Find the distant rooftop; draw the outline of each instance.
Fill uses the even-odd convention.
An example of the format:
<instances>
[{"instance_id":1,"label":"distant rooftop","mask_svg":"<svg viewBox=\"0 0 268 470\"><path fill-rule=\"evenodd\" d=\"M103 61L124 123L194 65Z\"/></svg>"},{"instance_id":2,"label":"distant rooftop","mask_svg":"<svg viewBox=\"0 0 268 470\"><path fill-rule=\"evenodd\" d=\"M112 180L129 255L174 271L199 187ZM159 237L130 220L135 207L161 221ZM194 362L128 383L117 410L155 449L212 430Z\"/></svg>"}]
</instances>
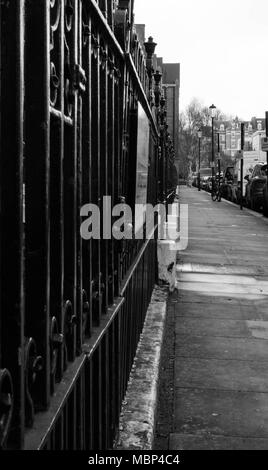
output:
<instances>
[{"instance_id":1,"label":"distant rooftop","mask_svg":"<svg viewBox=\"0 0 268 470\"><path fill-rule=\"evenodd\" d=\"M138 38L142 46L144 46L145 38L145 24L135 24L135 27Z\"/></svg>"},{"instance_id":2,"label":"distant rooftop","mask_svg":"<svg viewBox=\"0 0 268 470\"><path fill-rule=\"evenodd\" d=\"M179 82L180 85L180 63L164 63L162 58L158 58L158 64L162 71L163 75L163 83L166 84L175 84Z\"/></svg>"}]
</instances>

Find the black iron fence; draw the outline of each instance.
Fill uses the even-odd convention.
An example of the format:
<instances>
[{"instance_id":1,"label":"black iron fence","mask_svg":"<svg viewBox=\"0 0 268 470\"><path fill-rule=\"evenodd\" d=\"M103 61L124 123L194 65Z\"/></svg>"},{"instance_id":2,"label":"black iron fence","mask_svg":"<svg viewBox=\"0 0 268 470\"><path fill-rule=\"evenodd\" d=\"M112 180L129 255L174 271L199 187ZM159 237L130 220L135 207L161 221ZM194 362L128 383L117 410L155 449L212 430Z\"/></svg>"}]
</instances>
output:
<instances>
[{"instance_id":1,"label":"black iron fence","mask_svg":"<svg viewBox=\"0 0 268 470\"><path fill-rule=\"evenodd\" d=\"M165 146L159 139L157 114L152 109L152 90L144 51L138 40L133 24L133 1L57 0L1 0L1 136L1 295L0 332L0 447L30 449L107 449L112 447L118 425L121 405L157 272L155 240L83 240L80 235L80 208L91 201L101 208L103 196L111 195L112 205L125 202L133 208L136 200L137 130L138 105L142 106L150 125L147 202L154 204L164 199L164 172Z\"/></svg>"}]
</instances>

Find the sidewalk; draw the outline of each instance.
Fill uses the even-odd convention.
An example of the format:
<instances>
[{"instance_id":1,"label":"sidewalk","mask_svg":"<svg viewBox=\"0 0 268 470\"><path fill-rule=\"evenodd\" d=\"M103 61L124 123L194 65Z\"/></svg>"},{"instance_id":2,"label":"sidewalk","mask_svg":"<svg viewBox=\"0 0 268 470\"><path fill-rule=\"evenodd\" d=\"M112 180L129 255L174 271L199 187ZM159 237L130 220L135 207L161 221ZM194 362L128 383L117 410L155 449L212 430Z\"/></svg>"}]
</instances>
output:
<instances>
[{"instance_id":1,"label":"sidewalk","mask_svg":"<svg viewBox=\"0 0 268 470\"><path fill-rule=\"evenodd\" d=\"M268 224L264 220L225 202L212 202L209 194L189 188L182 188L181 193L181 202L189 205L189 244L187 250L178 255L177 275L179 292L171 297L169 307L169 317L174 316L175 328L174 373L173 393L174 415L168 438L168 445L170 450L195 449L268 449Z\"/></svg>"}]
</instances>

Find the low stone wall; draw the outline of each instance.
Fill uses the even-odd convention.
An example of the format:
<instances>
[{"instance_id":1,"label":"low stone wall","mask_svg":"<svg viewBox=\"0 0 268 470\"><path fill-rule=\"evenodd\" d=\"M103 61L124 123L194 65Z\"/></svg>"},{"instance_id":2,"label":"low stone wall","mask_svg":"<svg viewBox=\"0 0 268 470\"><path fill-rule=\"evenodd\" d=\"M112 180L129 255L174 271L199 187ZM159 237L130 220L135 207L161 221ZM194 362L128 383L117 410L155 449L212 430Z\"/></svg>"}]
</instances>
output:
<instances>
[{"instance_id":1,"label":"low stone wall","mask_svg":"<svg viewBox=\"0 0 268 470\"><path fill-rule=\"evenodd\" d=\"M122 410L120 422L119 436L117 444L115 447L118 450L148 450L152 449L154 435L155 421L155 414L157 402L157 393L159 374L159 368L166 317L168 291L168 287L160 287L156 286L148 310L142 334L140 340L131 374L125 399Z\"/></svg>"}]
</instances>

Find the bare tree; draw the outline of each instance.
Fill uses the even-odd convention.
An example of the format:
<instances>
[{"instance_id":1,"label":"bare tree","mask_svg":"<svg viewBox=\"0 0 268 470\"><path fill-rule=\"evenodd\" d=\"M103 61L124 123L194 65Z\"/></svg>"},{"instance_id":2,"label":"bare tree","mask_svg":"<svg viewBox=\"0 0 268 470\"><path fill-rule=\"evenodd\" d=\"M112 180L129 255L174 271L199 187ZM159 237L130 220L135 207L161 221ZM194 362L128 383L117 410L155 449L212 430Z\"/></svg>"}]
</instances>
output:
<instances>
[{"instance_id":1,"label":"bare tree","mask_svg":"<svg viewBox=\"0 0 268 470\"><path fill-rule=\"evenodd\" d=\"M208 166L211 158L211 120L209 108L202 105L198 99L194 98L190 103L184 112L180 114L179 125L179 150L181 166L180 164L180 177L186 178L191 170L196 171L197 167L197 163L199 155L198 138L197 132L201 128L203 135L202 141L201 164L204 166ZM217 110L215 121L224 121L229 120L228 117L219 110Z\"/></svg>"}]
</instances>

